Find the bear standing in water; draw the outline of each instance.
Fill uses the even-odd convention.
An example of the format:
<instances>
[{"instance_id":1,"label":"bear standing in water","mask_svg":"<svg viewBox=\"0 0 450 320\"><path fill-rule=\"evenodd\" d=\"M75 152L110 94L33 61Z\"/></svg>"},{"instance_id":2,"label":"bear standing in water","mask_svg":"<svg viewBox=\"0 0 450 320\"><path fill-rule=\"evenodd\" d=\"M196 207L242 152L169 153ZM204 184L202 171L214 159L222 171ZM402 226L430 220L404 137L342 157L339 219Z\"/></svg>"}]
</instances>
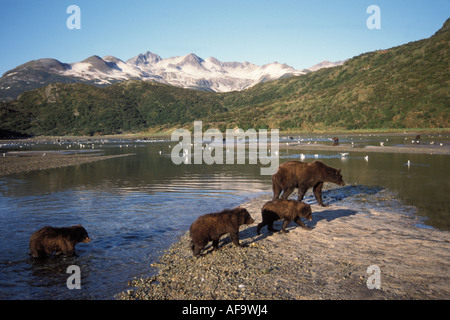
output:
<instances>
[{"instance_id":1,"label":"bear standing in water","mask_svg":"<svg viewBox=\"0 0 450 320\"><path fill-rule=\"evenodd\" d=\"M239 226L246 224L252 224L254 221L248 212L245 208L238 207L231 210L227 209L217 213L206 214L199 217L197 219L190 227L190 234L192 239L191 246L194 256L199 256L202 249L211 241L214 249L218 249L219 238L228 232L232 241L236 246L242 246L239 242Z\"/></svg>"},{"instance_id":2,"label":"bear standing in water","mask_svg":"<svg viewBox=\"0 0 450 320\"><path fill-rule=\"evenodd\" d=\"M310 221L312 220L312 213L310 205L305 203L293 200L277 199L268 202L264 205L261 211L262 213L262 222L258 224L257 229L257 233L259 236L261 228L267 225L270 232L274 232L278 231L273 228L273 223L277 220L284 219L281 232L284 233L289 232L285 230L285 229L291 221L293 221L303 228L310 230L312 228L306 227L300 219L302 217Z\"/></svg>"},{"instance_id":3,"label":"bear standing in water","mask_svg":"<svg viewBox=\"0 0 450 320\"><path fill-rule=\"evenodd\" d=\"M40 229L32 234L29 244L31 257L40 258L51 255L53 253L56 255L62 254L69 255L75 255L75 245L80 242L87 243L91 241L85 228L80 225L58 228L47 226Z\"/></svg>"},{"instance_id":4,"label":"bear standing in water","mask_svg":"<svg viewBox=\"0 0 450 320\"><path fill-rule=\"evenodd\" d=\"M324 182L331 182L344 187L345 184L342 178L341 171L326 165L320 161L315 161L311 163L305 163L298 161L290 161L280 165L276 173L272 176L273 200L278 199L282 191L281 199L287 199L294 189L298 187L298 202L302 201L304 195L309 188L313 188L314 195L319 205L324 206L322 199L322 188Z\"/></svg>"}]
</instances>

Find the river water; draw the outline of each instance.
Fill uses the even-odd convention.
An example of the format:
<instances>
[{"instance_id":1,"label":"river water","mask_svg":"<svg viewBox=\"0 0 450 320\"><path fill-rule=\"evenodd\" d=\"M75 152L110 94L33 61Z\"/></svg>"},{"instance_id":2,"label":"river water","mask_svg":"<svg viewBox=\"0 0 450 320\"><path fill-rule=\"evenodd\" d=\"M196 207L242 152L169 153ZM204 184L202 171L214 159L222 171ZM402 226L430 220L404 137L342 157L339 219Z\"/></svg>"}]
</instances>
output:
<instances>
[{"instance_id":1,"label":"river water","mask_svg":"<svg viewBox=\"0 0 450 320\"><path fill-rule=\"evenodd\" d=\"M174 165L171 159L171 151L175 143L168 140L110 140L101 142L84 142L84 148L73 142L37 144L2 144L1 151L29 151L72 150L101 152L105 154L134 154L126 157L117 158L71 167L52 169L0 177L0 299L112 299L115 294L127 288L127 282L136 276L148 275L152 272L151 263L181 235L199 215L236 206L257 195L271 191L271 177L260 175L261 164L211 165ZM347 186L360 185L392 190L407 205L412 206L412 214L424 217L422 227L450 230L449 181L449 155L429 155L351 152L344 159L338 152L324 151L304 152L305 161L321 160L331 166L341 169ZM38 260L28 257L29 236L36 230L46 225L59 227L82 223L93 240L89 243L76 245L78 257L55 257ZM387 145L406 144L405 137L366 135L341 136L341 143L355 142L378 145L381 140ZM66 272L69 265L78 265L81 271L81 289L68 290L66 281L72 275ZM300 159L300 152L282 148L290 139L282 136L280 146L280 162ZM449 148L448 135L424 138ZM303 136L305 142L329 142L329 137L317 135Z\"/></svg>"}]
</instances>

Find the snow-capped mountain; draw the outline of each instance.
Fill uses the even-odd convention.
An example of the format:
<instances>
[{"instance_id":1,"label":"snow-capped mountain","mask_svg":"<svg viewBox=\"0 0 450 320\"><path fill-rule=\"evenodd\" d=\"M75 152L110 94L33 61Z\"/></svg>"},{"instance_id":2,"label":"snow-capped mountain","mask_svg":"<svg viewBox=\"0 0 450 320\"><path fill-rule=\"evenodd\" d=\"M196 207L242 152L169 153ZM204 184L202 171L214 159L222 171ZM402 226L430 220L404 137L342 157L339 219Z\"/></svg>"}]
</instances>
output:
<instances>
[{"instance_id":1,"label":"snow-capped mountain","mask_svg":"<svg viewBox=\"0 0 450 320\"><path fill-rule=\"evenodd\" d=\"M237 62L221 62L213 57L203 59L192 53L182 56L163 59L154 53L148 52L132 58L125 62L112 56L101 57L93 56L83 61L71 64L71 68L60 72L60 75L82 78L88 80L94 80L98 84L110 84L119 80L133 79L150 80L186 88L192 88L222 92L241 90L245 89L262 81L273 80L286 75L297 75L306 73L276 62L262 66L258 66L248 62L241 63Z\"/></svg>"},{"instance_id":2,"label":"snow-capped mountain","mask_svg":"<svg viewBox=\"0 0 450 320\"><path fill-rule=\"evenodd\" d=\"M296 70L290 66L276 62L260 66L247 62L222 62L213 57L203 59L192 53L182 56L162 59L159 55L147 52L124 61L112 56L99 57L94 55L82 61L74 63L63 63L55 59L41 59L31 61L6 72L0 80L0 102L15 99L21 92L40 87L52 82L58 82L71 83L82 82L101 86L112 84L119 81L134 79L148 81L155 81L176 86L218 92L226 92L243 90L261 82L278 79L286 76L303 74L312 70ZM314 71L321 67L316 65Z\"/></svg>"}]
</instances>

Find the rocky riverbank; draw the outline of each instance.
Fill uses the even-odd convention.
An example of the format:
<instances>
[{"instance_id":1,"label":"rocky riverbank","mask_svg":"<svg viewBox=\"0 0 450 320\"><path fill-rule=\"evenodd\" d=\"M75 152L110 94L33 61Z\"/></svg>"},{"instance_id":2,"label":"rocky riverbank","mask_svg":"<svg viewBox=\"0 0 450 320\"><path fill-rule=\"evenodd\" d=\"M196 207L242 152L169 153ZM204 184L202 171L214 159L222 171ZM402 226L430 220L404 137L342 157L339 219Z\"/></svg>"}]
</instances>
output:
<instances>
[{"instance_id":1,"label":"rocky riverbank","mask_svg":"<svg viewBox=\"0 0 450 320\"><path fill-rule=\"evenodd\" d=\"M449 267L450 259L450 232L418 227L420 220L413 214L414 208L403 206L391 192L377 187L348 186L329 190L324 193L325 201L330 207L319 207L309 192L304 200L312 205L314 219L306 224L313 228L309 231L290 223L287 234L270 233L264 227L260 236L256 235L256 226L261 220L260 210L264 203L270 199L270 193L243 204L255 220L255 224L241 228L240 237L243 248L235 247L226 236L219 243L220 250L213 251L210 245L202 257L196 258L191 254L189 233L185 234L152 265L153 276L133 279L129 284L131 289L118 294L115 298L128 300L141 299L204 299L208 300L265 299L285 300L302 299L450 299ZM367 283L372 274L367 272L369 266L379 266L381 284L380 289L369 289ZM280 230L280 221L274 225Z\"/></svg>"}]
</instances>

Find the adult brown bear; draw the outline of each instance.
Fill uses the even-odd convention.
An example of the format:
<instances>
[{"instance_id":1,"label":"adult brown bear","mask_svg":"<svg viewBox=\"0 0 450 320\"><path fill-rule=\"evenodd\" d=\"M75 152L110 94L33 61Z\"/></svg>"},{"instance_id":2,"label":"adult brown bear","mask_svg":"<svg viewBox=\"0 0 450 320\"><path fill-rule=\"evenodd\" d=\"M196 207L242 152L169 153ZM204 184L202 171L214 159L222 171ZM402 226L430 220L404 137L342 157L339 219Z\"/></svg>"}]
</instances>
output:
<instances>
[{"instance_id":1,"label":"adult brown bear","mask_svg":"<svg viewBox=\"0 0 450 320\"><path fill-rule=\"evenodd\" d=\"M345 184L342 178L341 171L327 165L320 161L315 161L311 163L305 163L298 161L289 161L280 165L276 173L272 177L273 200L278 199L282 191L281 199L287 199L294 189L298 187L298 202L302 201L304 195L308 189L312 187L316 199L319 205L324 206L322 199L322 189L324 182L331 182L344 187Z\"/></svg>"},{"instance_id":2,"label":"adult brown bear","mask_svg":"<svg viewBox=\"0 0 450 320\"><path fill-rule=\"evenodd\" d=\"M257 229L257 233L259 236L261 228L267 225L270 232L274 232L278 231L273 228L273 223L277 220L284 219L281 232L284 233L289 232L285 230L285 229L291 221L293 221L303 228L307 229L311 229L304 224L300 219L300 216L310 221L312 220L312 213L310 205L305 203L292 200L280 199L276 199L266 203L261 210L262 218L262 222L258 224Z\"/></svg>"},{"instance_id":3,"label":"adult brown bear","mask_svg":"<svg viewBox=\"0 0 450 320\"><path fill-rule=\"evenodd\" d=\"M239 242L239 226L246 224L252 224L254 221L246 209L241 207L238 207L231 210L227 209L217 213L206 214L199 217L197 219L190 227L190 234L192 239L191 246L194 256L199 256L202 249L211 241L214 249L218 249L219 238L228 232L232 241L236 246L242 246Z\"/></svg>"},{"instance_id":4,"label":"adult brown bear","mask_svg":"<svg viewBox=\"0 0 450 320\"><path fill-rule=\"evenodd\" d=\"M75 255L75 245L80 242L87 243L91 241L85 228L80 225L59 228L47 226L38 230L32 234L29 244L31 256L38 258L44 257L53 254L57 255L61 254L70 255Z\"/></svg>"}]
</instances>

